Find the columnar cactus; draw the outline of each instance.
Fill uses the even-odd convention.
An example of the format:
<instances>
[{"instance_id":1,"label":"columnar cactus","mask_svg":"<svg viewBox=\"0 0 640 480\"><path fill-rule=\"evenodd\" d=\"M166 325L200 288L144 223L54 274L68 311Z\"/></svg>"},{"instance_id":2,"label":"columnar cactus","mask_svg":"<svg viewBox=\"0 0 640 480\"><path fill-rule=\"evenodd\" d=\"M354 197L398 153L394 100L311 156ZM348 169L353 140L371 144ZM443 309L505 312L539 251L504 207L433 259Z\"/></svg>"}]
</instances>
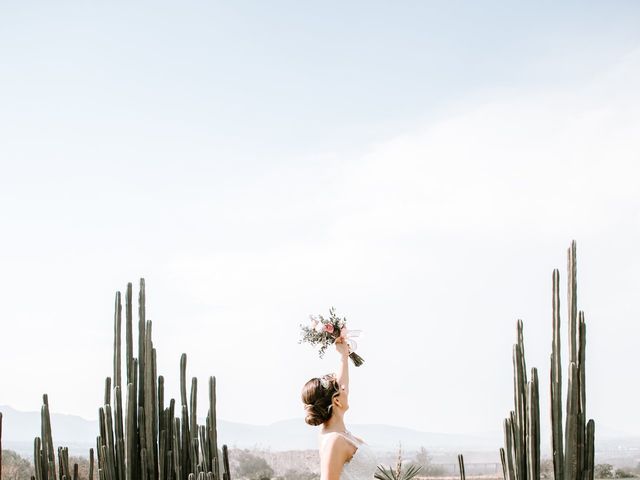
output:
<instances>
[{"instance_id":1,"label":"columnar cactus","mask_svg":"<svg viewBox=\"0 0 640 480\"><path fill-rule=\"evenodd\" d=\"M2 476L2 412L0 412L0 480L1 480Z\"/></svg>"},{"instance_id":2,"label":"columnar cactus","mask_svg":"<svg viewBox=\"0 0 640 480\"><path fill-rule=\"evenodd\" d=\"M462 454L458 454L458 460L459 472L460 480L466 480L466 476L464 463L464 459Z\"/></svg>"},{"instance_id":3,"label":"columnar cactus","mask_svg":"<svg viewBox=\"0 0 640 480\"><path fill-rule=\"evenodd\" d=\"M134 358L133 329L132 285L128 283L125 295L125 359L126 383L122 383L122 305L120 291L115 296L113 355L113 375L105 379L104 406L99 409L99 434L96 439L97 475L100 480L230 480L227 446L223 445L221 463L217 441L216 402L216 377L209 377L209 403L205 426L197 423L197 378L191 380L191 396L187 403L186 384L186 353L181 356L180 367L181 403L176 413L174 398L166 407L164 396L164 377L157 375L157 360L152 338L152 322L146 319L145 284L142 278L140 284L138 314L138 355ZM55 462L48 399L44 394L41 416L42 433L34 442L35 480L69 480L77 478L77 465L70 469L67 448L58 447L58 470ZM94 450L90 449L89 480L94 480Z\"/></svg>"},{"instance_id":4,"label":"columnar cactus","mask_svg":"<svg viewBox=\"0 0 640 480\"><path fill-rule=\"evenodd\" d=\"M527 381L524 347L523 325L521 320L517 321L517 342L513 348L514 388L514 409L503 423L505 446L500 452L505 480L523 480L539 478L540 453L539 448L539 411L537 399L538 393L538 378L537 371L534 367L531 372L531 380Z\"/></svg>"},{"instance_id":5,"label":"columnar cactus","mask_svg":"<svg viewBox=\"0 0 640 480\"><path fill-rule=\"evenodd\" d=\"M197 419L197 378L191 380L190 399L187 398L186 376L187 356L183 354L180 361L180 406L176 412L174 398L165 406L164 389L164 377L157 374L157 355L152 338L152 322L146 319L145 290L144 279L140 284L138 316L138 356L133 358L132 288L130 283L127 287L125 298L126 365L127 375L126 401L127 411L123 414L120 383L121 313L120 293L116 295L114 322L114 356L113 389L114 405L105 404L101 412L101 434L98 438L98 473L107 480L133 480L138 478L152 480L187 480L191 478L221 480L217 439L215 377L209 378L209 408L206 425L199 425Z\"/></svg>"},{"instance_id":6,"label":"columnar cactus","mask_svg":"<svg viewBox=\"0 0 640 480\"><path fill-rule=\"evenodd\" d=\"M557 389L552 387L552 397L555 393L557 398L552 398L552 417L558 424L553 426L554 472L560 472L556 476L556 480L593 480L593 476L595 424L593 420L586 421L586 325L583 312L578 310L577 305L576 243L573 241L568 251L568 305L569 327L569 372L567 397L564 458L555 452L562 452L562 414L561 409L560 368L554 368L554 360L559 364L560 354L559 333L560 323L559 314L554 316L554 337L552 359L552 385L554 385L554 371L558 373ZM558 290L554 285L554 312L559 310ZM557 279L557 269L554 273L554 279Z\"/></svg>"},{"instance_id":7,"label":"columnar cactus","mask_svg":"<svg viewBox=\"0 0 640 480\"><path fill-rule=\"evenodd\" d=\"M576 244L574 240L568 252L569 373L566 412L566 424L563 437L562 385L559 283L559 271L554 269L552 277L552 317L553 333L550 374L552 453L555 480L593 480L594 448L594 437L595 425L593 419L585 424L586 415L585 364L586 340L586 326L583 312L577 310ZM500 451L504 480L540 480L540 433L538 376L535 367L531 372L531 380L527 383L525 362L522 320L517 321L517 341L513 351L514 374L514 410L504 422L505 447Z\"/></svg>"}]
</instances>

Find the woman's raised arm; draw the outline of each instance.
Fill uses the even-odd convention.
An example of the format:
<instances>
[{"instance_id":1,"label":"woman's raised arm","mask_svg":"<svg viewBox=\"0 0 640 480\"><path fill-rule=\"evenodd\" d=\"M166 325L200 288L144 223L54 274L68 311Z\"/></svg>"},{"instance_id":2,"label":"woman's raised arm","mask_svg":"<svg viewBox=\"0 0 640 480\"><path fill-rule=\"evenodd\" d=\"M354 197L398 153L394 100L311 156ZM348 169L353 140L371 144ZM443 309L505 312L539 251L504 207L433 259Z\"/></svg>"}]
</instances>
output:
<instances>
[{"instance_id":1,"label":"woman's raised arm","mask_svg":"<svg viewBox=\"0 0 640 480\"><path fill-rule=\"evenodd\" d=\"M348 394L349 388L349 347L346 341L342 338L338 338L335 343L336 349L340 355L340 365L336 374L336 378L341 389L344 389L346 394Z\"/></svg>"}]
</instances>

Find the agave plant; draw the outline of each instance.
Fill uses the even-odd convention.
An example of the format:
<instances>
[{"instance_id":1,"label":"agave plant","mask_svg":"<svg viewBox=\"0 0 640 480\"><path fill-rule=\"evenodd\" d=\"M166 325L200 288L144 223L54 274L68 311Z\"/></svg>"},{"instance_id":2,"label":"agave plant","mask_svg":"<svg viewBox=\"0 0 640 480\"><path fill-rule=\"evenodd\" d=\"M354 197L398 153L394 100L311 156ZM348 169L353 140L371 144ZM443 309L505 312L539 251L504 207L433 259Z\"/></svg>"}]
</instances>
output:
<instances>
[{"instance_id":1,"label":"agave plant","mask_svg":"<svg viewBox=\"0 0 640 480\"><path fill-rule=\"evenodd\" d=\"M411 465L404 471L383 466L384 465L377 465L378 471L374 474L374 478L378 480L410 480L418 474L422 467L417 465Z\"/></svg>"},{"instance_id":2,"label":"agave plant","mask_svg":"<svg viewBox=\"0 0 640 480\"><path fill-rule=\"evenodd\" d=\"M419 473L422 468L421 466L413 464L409 465L403 472L402 465L402 450L400 445L398 453L398 457L395 468L396 469L382 465L377 465L378 471L374 474L374 478L378 480L411 480Z\"/></svg>"}]
</instances>

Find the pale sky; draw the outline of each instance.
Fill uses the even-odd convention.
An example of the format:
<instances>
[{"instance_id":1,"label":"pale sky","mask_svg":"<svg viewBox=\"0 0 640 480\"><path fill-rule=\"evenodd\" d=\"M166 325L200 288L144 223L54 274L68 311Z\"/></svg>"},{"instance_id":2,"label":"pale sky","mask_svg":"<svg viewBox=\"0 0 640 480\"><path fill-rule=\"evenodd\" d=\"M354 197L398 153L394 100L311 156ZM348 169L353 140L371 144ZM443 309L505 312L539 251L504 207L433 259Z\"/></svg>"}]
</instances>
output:
<instances>
[{"instance_id":1,"label":"pale sky","mask_svg":"<svg viewBox=\"0 0 640 480\"><path fill-rule=\"evenodd\" d=\"M578 240L578 300L588 322L588 414L598 425L640 435L638 367L640 236L640 4L633 2L540 2L526 6L509 2L153 2L1 2L0 6L0 201L3 223L0 239L0 299L2 306L0 362L0 402L21 410L37 410L46 391L54 411L96 418L105 377L111 373L113 292L145 276L159 364L170 394L176 395L180 353L189 353L189 375L218 376L220 418L260 425L303 415L299 392L306 379L336 369L334 353L320 361L311 347L298 345L298 324L334 305L362 335L358 346L366 365L352 370L350 423L388 423L440 433L497 431L512 405L511 351L517 318L524 319L527 364L540 370L543 423L547 423L548 375L551 340L551 271L560 267L565 311L566 249L572 239Z\"/></svg>"}]
</instances>

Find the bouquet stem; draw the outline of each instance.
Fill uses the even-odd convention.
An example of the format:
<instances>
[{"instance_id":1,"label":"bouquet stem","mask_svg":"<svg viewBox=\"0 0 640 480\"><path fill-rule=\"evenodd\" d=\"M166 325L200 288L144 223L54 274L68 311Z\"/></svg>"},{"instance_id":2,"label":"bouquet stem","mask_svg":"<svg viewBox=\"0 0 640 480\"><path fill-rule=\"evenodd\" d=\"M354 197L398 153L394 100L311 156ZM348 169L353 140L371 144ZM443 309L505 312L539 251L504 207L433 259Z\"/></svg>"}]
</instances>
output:
<instances>
[{"instance_id":1,"label":"bouquet stem","mask_svg":"<svg viewBox=\"0 0 640 480\"><path fill-rule=\"evenodd\" d=\"M364 362L364 359L356 353L355 352L351 352L349 355L349 357L353 362L354 366L357 367L361 366Z\"/></svg>"}]
</instances>

